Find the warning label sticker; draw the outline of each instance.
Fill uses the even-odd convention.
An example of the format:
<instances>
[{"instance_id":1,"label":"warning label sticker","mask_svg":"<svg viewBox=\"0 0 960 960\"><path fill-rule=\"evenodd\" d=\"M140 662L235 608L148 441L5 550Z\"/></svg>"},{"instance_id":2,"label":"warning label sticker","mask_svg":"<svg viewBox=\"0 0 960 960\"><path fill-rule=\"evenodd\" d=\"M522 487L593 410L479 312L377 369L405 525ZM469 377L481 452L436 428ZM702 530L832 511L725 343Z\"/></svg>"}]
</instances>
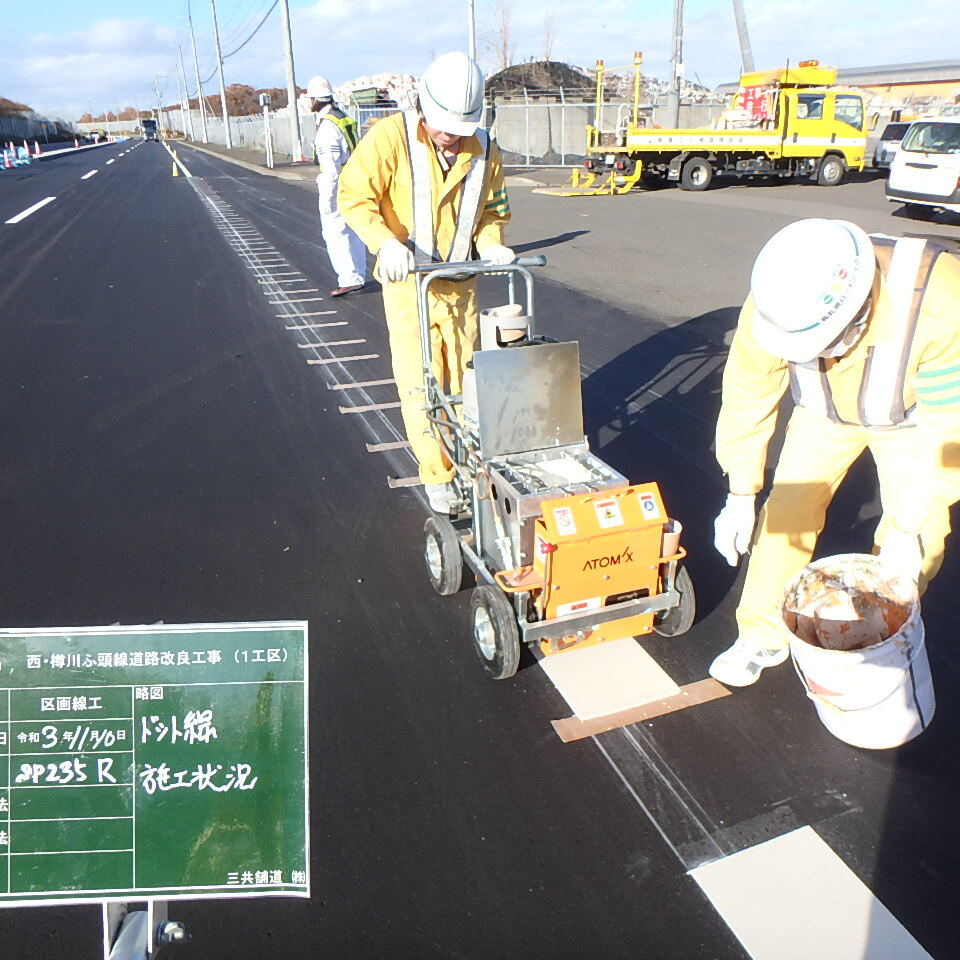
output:
<instances>
[{"instance_id":1,"label":"warning label sticker","mask_svg":"<svg viewBox=\"0 0 960 960\"><path fill-rule=\"evenodd\" d=\"M591 610L600 608L601 604L601 597L595 597L588 599L560 605L556 608L556 616L562 616L573 613Z\"/></svg>"},{"instance_id":2,"label":"warning label sticker","mask_svg":"<svg viewBox=\"0 0 960 960\"><path fill-rule=\"evenodd\" d=\"M639 500L642 514L645 520L651 520L662 519L662 515L655 498L651 493L640 493Z\"/></svg>"},{"instance_id":3,"label":"warning label sticker","mask_svg":"<svg viewBox=\"0 0 960 960\"><path fill-rule=\"evenodd\" d=\"M553 508L553 514L559 536L576 534L576 526L571 508L567 507Z\"/></svg>"},{"instance_id":4,"label":"warning label sticker","mask_svg":"<svg viewBox=\"0 0 960 960\"><path fill-rule=\"evenodd\" d=\"M609 528L622 526L624 522L619 502L614 498L609 498L595 503L594 507L599 525L603 528Z\"/></svg>"}]
</instances>

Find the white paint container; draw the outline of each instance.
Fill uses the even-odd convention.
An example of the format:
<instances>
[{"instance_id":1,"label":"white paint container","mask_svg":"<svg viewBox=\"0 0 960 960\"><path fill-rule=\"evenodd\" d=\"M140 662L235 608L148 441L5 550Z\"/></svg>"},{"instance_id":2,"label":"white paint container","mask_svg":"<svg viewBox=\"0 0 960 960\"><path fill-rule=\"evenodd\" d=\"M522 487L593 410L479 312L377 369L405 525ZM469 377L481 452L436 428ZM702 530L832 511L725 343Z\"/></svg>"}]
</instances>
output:
<instances>
[{"instance_id":1,"label":"white paint container","mask_svg":"<svg viewBox=\"0 0 960 960\"><path fill-rule=\"evenodd\" d=\"M795 668L825 727L838 738L855 746L873 749L884 749L902 745L920 734L931 721L935 710L935 698L918 598L914 591L906 621L893 635L870 646L854 650L824 649L795 635L791 635L790 648ZM876 557L855 554L831 557L811 564L787 586L784 603L785 614L795 605L805 578L815 571L825 572L844 582L855 568L859 578L874 576L872 586L878 589L891 582ZM895 599L902 600L904 595L898 590Z\"/></svg>"}]
</instances>

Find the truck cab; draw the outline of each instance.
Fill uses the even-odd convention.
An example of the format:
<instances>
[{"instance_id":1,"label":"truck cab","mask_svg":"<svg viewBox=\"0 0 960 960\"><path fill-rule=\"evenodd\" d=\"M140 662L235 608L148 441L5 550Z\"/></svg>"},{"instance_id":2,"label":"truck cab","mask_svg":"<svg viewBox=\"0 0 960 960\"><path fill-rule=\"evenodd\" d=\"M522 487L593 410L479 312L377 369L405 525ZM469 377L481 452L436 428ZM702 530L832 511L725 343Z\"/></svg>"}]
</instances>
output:
<instances>
[{"instance_id":1,"label":"truck cab","mask_svg":"<svg viewBox=\"0 0 960 960\"><path fill-rule=\"evenodd\" d=\"M147 141L151 140L159 142L157 123L156 119L141 119L141 125L143 140Z\"/></svg>"}]
</instances>

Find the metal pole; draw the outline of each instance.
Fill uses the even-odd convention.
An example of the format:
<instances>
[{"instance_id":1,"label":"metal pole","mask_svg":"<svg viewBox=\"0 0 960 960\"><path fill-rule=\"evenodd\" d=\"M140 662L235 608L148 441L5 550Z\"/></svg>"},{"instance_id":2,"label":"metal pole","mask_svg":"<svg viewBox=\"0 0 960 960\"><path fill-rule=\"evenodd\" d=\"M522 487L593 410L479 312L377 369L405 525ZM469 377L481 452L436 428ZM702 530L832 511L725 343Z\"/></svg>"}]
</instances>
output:
<instances>
[{"instance_id":1,"label":"metal pole","mask_svg":"<svg viewBox=\"0 0 960 960\"><path fill-rule=\"evenodd\" d=\"M196 46L189 1L188 0L187 11L187 19L189 25L197 88L198 105L200 113L202 139L204 143L209 143L205 107L199 70Z\"/></svg>"},{"instance_id":2,"label":"metal pole","mask_svg":"<svg viewBox=\"0 0 960 960\"><path fill-rule=\"evenodd\" d=\"M474 0L468 0L468 54L471 59L475 61L476 57L475 18L475 5Z\"/></svg>"},{"instance_id":3,"label":"metal pole","mask_svg":"<svg viewBox=\"0 0 960 960\"><path fill-rule=\"evenodd\" d=\"M668 126L675 129L679 127L682 57L683 7L683 0L674 0L674 10L671 60L674 72L673 81L668 100Z\"/></svg>"},{"instance_id":4,"label":"metal pole","mask_svg":"<svg viewBox=\"0 0 960 960\"><path fill-rule=\"evenodd\" d=\"M160 93L159 90L159 75L155 75L156 112L156 116L158 127L158 136L162 136L163 122L163 118Z\"/></svg>"},{"instance_id":5,"label":"metal pole","mask_svg":"<svg viewBox=\"0 0 960 960\"><path fill-rule=\"evenodd\" d=\"M220 41L216 13L215 0L211 0L212 19L214 35L215 48L218 70L222 111L224 127L225 145L227 149L232 148L232 141L227 104Z\"/></svg>"},{"instance_id":6,"label":"metal pole","mask_svg":"<svg viewBox=\"0 0 960 960\"><path fill-rule=\"evenodd\" d=\"M755 68L744 9L742 0L733 0L733 5L741 52L742 68L743 72L753 72Z\"/></svg>"},{"instance_id":7,"label":"metal pole","mask_svg":"<svg viewBox=\"0 0 960 960\"><path fill-rule=\"evenodd\" d=\"M294 162L300 162L304 160L297 98L292 41L288 0L280 0L280 4L282 31L284 42L284 52L288 100L288 112L291 136L291 149Z\"/></svg>"},{"instance_id":8,"label":"metal pole","mask_svg":"<svg viewBox=\"0 0 960 960\"><path fill-rule=\"evenodd\" d=\"M188 89L186 80L181 48L178 43L177 52L177 56L180 82L182 87L182 99L183 107L186 112L186 120L187 128L184 132L189 132L189 136L192 141L196 139L193 125L192 114L189 103Z\"/></svg>"},{"instance_id":9,"label":"metal pole","mask_svg":"<svg viewBox=\"0 0 960 960\"><path fill-rule=\"evenodd\" d=\"M263 109L264 125L264 137L266 157L266 164L268 168L272 169L274 165L272 137L268 105L264 105Z\"/></svg>"}]
</instances>

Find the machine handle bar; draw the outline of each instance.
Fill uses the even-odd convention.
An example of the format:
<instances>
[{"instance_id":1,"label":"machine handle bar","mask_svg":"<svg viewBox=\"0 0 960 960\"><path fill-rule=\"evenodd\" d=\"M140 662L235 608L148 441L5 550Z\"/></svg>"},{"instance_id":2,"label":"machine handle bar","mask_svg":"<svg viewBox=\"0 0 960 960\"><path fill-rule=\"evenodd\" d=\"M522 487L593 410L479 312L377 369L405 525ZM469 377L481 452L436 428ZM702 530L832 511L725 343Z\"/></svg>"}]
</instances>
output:
<instances>
[{"instance_id":1,"label":"machine handle bar","mask_svg":"<svg viewBox=\"0 0 960 960\"><path fill-rule=\"evenodd\" d=\"M506 270L512 267L521 267L525 268L545 266L547 261L543 254L531 257L523 257L517 258L509 264L500 266L482 260L459 262L435 262L415 265L410 272L417 274L426 274L438 270L448 270L462 272L475 272L475 273Z\"/></svg>"}]
</instances>

